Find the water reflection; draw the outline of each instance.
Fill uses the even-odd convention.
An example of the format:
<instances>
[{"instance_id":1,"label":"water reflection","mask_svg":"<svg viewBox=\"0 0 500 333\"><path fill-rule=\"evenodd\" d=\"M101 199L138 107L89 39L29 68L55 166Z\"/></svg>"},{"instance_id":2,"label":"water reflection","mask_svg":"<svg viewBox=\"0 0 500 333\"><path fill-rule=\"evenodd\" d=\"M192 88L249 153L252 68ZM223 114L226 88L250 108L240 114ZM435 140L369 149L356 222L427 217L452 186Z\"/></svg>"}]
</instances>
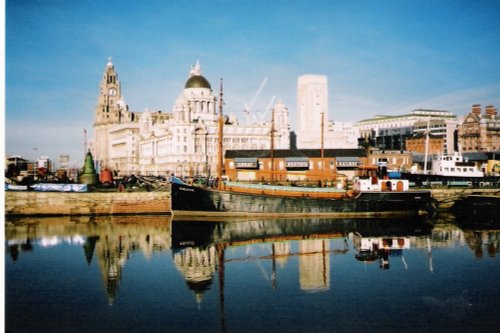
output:
<instances>
[{"instance_id":1,"label":"water reflection","mask_svg":"<svg viewBox=\"0 0 500 333\"><path fill-rule=\"evenodd\" d=\"M330 255L345 255L351 251L348 240L352 240L357 253L354 257L358 260L372 260L376 257L382 259L381 268L389 269L389 256L402 255L402 250L410 248L410 238L415 239L431 235L431 224L421 220L363 219L288 219L286 220L265 220L217 222L172 221L172 247L176 264L185 277L189 287L197 294L205 292L212 283L213 274L216 270L217 262L222 271L226 264L241 261L260 261L267 260L272 262L271 282L274 289L276 285L276 266L284 267L290 257L298 257L299 286L303 292L316 292L330 290ZM223 252L230 248L266 244L265 252L258 255L246 251L243 256L223 259ZM298 243L297 250L292 250L291 241ZM332 248L332 240L338 239L337 248ZM199 294L197 300L201 299Z\"/></svg>"},{"instance_id":2,"label":"water reflection","mask_svg":"<svg viewBox=\"0 0 500 333\"><path fill-rule=\"evenodd\" d=\"M205 302L204 296L211 291L217 294L221 332L226 330L226 317L227 273L239 270L242 264L255 263L255 270L245 269L246 279L255 279L258 275L274 291L281 286L296 286L303 294L327 294L335 283L336 261L331 259L337 257L358 267L373 264L381 271L392 271L395 263L408 270L411 265L422 265L422 261L413 262L406 257L411 249L419 249L426 254L425 266L428 273L434 272L433 250L441 248L466 247L478 258L498 256L500 242L500 227L490 226L484 230L475 226L459 225L454 216L444 216L435 221L415 219L405 220L381 219L311 219L212 221L186 221L172 220L167 216L115 216L111 217L100 217L28 218L7 220L5 230L7 259L14 265L39 251L65 245L81 248L81 256L89 266L96 263L108 303L113 306L120 292L120 286L125 274L142 274L128 272L125 267L135 253L141 253L147 261L156 254L171 255L171 262L177 273L185 282L186 290L193 294L198 308ZM449 309L453 309L454 314L467 312L472 303L468 289L460 289L453 295L441 298L434 294L420 296L421 303L434 314L445 313L444 317L450 317ZM297 275L297 285L289 283L284 273ZM13 279L7 279L7 289L14 289ZM234 282L230 279L230 291L234 291ZM145 277L149 271L142 271Z\"/></svg>"},{"instance_id":3,"label":"water reflection","mask_svg":"<svg viewBox=\"0 0 500 333\"><path fill-rule=\"evenodd\" d=\"M60 217L38 218L25 218L8 220L5 228L8 253L14 262L22 259L21 255L26 252L33 252L33 245L39 245L40 249L66 244L81 246L86 262L90 265L94 259L98 262L102 282L105 288L109 304L113 303L118 291L123 269L132 252L141 252L146 258L150 258L153 252L170 249L170 226L171 218L167 216L107 216L105 217Z\"/></svg>"},{"instance_id":4,"label":"water reflection","mask_svg":"<svg viewBox=\"0 0 500 333\"><path fill-rule=\"evenodd\" d=\"M133 252L140 252L148 259L153 253L171 250L175 266L185 279L187 287L195 293L197 302L202 302L202 294L211 288L216 270L223 270L225 264L241 261L272 261L272 270L268 279L276 287L276 267L285 267L291 257L298 256L299 285L302 291L313 292L328 290L330 286L330 255L345 255L351 251L348 240L352 240L356 254L354 258L359 261L380 261L380 268L389 269L389 257L402 256L403 250L409 249L411 239L416 247L423 243L418 238L430 236L432 227L429 223L416 220L362 219L320 219L262 220L208 222L196 221L173 221L167 216L120 216L116 217L28 218L7 221L6 230L7 251L12 261L22 260L23 253L35 251L33 245L38 244L40 249L65 244L81 246L86 262L90 265L93 260L97 261L109 303L112 304L118 291L123 269ZM230 248L259 244L269 245L255 255L249 246L243 256L223 259L223 252ZM334 249L330 240L340 239L339 246ZM291 242L297 242L296 251L292 247Z\"/></svg>"}]
</instances>

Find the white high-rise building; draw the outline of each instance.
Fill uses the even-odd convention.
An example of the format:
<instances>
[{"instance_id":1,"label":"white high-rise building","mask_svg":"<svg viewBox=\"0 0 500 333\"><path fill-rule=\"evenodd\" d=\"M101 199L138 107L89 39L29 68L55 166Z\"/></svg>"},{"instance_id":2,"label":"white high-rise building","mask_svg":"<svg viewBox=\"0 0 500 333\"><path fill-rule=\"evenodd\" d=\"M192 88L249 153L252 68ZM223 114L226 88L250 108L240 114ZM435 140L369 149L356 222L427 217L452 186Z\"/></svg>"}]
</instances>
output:
<instances>
[{"instance_id":1,"label":"white high-rise building","mask_svg":"<svg viewBox=\"0 0 500 333\"><path fill-rule=\"evenodd\" d=\"M322 75L303 75L298 78L297 87L297 115L298 119L296 132L297 136L297 149L316 149L320 148L321 142L321 132L322 116L325 125L327 123L328 117L328 86L327 77Z\"/></svg>"},{"instance_id":2,"label":"white high-rise building","mask_svg":"<svg viewBox=\"0 0 500 333\"><path fill-rule=\"evenodd\" d=\"M321 148L321 133L323 129L323 147L332 149L339 148L357 148L358 131L353 127L351 123L342 123L330 121L328 114L328 81L326 76L320 75L303 75L298 78L297 91L297 128L296 132L298 149L317 149Z\"/></svg>"}]
</instances>

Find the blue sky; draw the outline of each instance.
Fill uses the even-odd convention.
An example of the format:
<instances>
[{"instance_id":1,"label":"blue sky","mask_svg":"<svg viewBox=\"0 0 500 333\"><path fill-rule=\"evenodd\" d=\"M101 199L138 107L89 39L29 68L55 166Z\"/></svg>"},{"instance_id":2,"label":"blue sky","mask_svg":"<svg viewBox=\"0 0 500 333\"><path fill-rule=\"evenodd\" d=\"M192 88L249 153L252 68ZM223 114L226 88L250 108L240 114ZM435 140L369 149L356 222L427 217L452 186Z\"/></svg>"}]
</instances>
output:
<instances>
[{"instance_id":1,"label":"blue sky","mask_svg":"<svg viewBox=\"0 0 500 333\"><path fill-rule=\"evenodd\" d=\"M243 119L243 104L251 102L264 78L268 80L254 106L255 111L264 109L274 95L290 108L292 128L295 128L296 90L297 77L304 74L326 74L329 84L329 120L354 122L380 114L400 114L419 108L445 109L461 116L469 112L472 104L493 105L500 109L500 1L357 0L334 1L292 0L259 1L245 0L138 1L116 0L96 1L66 0L6 0L5 67L5 153L32 158L47 155L55 161L60 154L69 154L72 161L83 161L83 129L88 129L91 136L100 80L108 58L112 57L121 82L124 99L132 111L159 110L170 111L186 80L191 66L199 60L205 76L217 94L219 78L224 78L225 111Z\"/></svg>"}]
</instances>

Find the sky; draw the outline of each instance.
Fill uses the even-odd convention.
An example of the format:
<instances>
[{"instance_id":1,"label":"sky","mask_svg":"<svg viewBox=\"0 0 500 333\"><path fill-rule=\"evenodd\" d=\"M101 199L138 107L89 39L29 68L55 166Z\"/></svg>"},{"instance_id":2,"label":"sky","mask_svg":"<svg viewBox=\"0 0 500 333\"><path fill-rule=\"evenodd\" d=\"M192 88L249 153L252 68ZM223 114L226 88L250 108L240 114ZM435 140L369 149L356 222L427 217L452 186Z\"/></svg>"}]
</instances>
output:
<instances>
[{"instance_id":1,"label":"sky","mask_svg":"<svg viewBox=\"0 0 500 333\"><path fill-rule=\"evenodd\" d=\"M291 126L295 129L297 77L306 74L326 75L328 79L329 121L355 122L375 116L405 114L416 108L447 110L457 115L466 115L474 104L500 106L500 0L449 1L403 0L241 0L140 1L128 0L5 0L5 155L21 155L29 160L48 155L56 163L60 154L69 154L72 163L83 165L85 129L90 140L101 77L110 56L122 85L122 94L131 111L158 110L170 112L186 81L191 67L198 61L215 94L219 93L219 79L224 79L225 113L234 115L243 120L245 103L250 104L264 81L266 81L251 110L256 114L263 111L272 99L285 103L289 107Z\"/></svg>"}]
</instances>

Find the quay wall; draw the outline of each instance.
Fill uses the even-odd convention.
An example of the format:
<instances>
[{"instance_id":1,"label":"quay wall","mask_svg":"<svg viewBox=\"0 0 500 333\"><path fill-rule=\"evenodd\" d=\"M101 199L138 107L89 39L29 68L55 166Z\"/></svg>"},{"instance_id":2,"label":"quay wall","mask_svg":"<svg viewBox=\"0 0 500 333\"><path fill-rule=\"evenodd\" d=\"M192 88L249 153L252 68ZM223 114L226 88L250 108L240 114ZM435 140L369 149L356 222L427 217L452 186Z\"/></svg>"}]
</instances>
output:
<instances>
[{"instance_id":1,"label":"quay wall","mask_svg":"<svg viewBox=\"0 0 500 333\"><path fill-rule=\"evenodd\" d=\"M458 188L454 189L442 188L431 188L432 196L436 201L437 209L444 210L452 208L454 202L469 195L496 195L500 196L500 189L496 188L480 188L482 189L474 188Z\"/></svg>"},{"instance_id":2,"label":"quay wall","mask_svg":"<svg viewBox=\"0 0 500 333\"><path fill-rule=\"evenodd\" d=\"M170 193L166 191L138 192L95 192L83 193L61 192L35 192L31 191L23 192L5 191L5 216L53 216L76 215L102 215L125 214L170 214Z\"/></svg>"},{"instance_id":3,"label":"quay wall","mask_svg":"<svg viewBox=\"0 0 500 333\"><path fill-rule=\"evenodd\" d=\"M55 192L35 192L31 191L25 192L5 191L5 216L33 216L96 215L143 214L170 214L170 193L166 191L138 192L101 192L79 193ZM456 200L471 194L500 195L500 189L481 189L467 188L453 189L431 189L432 195L436 202L436 208L440 210L450 209Z\"/></svg>"}]
</instances>

